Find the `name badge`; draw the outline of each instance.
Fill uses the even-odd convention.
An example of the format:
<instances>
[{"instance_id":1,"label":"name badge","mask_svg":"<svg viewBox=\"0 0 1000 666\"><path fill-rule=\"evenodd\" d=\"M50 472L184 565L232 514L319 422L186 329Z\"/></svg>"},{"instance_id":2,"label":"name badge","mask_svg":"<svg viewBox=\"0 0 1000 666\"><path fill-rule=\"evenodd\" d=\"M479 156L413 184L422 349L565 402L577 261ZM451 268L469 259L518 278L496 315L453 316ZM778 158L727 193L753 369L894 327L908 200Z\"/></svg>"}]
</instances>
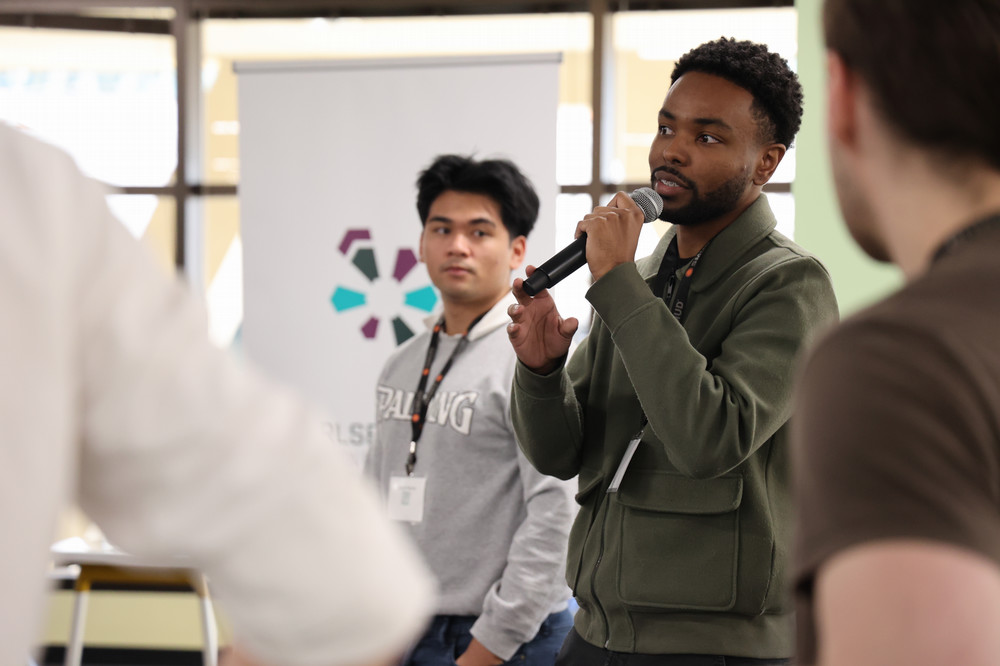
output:
<instances>
[{"instance_id":1,"label":"name badge","mask_svg":"<svg viewBox=\"0 0 1000 666\"><path fill-rule=\"evenodd\" d=\"M618 490L625 473L641 439L641 433L630 441L613 478L606 492L609 493L616 493Z\"/></svg>"},{"instance_id":2,"label":"name badge","mask_svg":"<svg viewBox=\"0 0 1000 666\"><path fill-rule=\"evenodd\" d=\"M388 517L393 520L415 523L422 522L423 515L426 478L402 476L394 476L390 478L387 508Z\"/></svg>"}]
</instances>

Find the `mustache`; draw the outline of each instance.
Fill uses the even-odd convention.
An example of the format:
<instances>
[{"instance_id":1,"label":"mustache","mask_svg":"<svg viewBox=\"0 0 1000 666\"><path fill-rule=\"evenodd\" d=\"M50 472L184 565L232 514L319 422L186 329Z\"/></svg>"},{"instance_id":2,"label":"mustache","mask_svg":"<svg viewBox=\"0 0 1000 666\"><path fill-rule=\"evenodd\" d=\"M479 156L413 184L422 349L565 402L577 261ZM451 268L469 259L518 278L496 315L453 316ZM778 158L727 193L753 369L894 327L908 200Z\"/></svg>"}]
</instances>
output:
<instances>
[{"instance_id":1,"label":"mustache","mask_svg":"<svg viewBox=\"0 0 1000 666\"><path fill-rule=\"evenodd\" d=\"M658 174L670 174L673 178L675 180L679 182L683 185L691 189L695 188L694 184L674 169L670 167L658 167L652 174L653 181L658 179Z\"/></svg>"}]
</instances>

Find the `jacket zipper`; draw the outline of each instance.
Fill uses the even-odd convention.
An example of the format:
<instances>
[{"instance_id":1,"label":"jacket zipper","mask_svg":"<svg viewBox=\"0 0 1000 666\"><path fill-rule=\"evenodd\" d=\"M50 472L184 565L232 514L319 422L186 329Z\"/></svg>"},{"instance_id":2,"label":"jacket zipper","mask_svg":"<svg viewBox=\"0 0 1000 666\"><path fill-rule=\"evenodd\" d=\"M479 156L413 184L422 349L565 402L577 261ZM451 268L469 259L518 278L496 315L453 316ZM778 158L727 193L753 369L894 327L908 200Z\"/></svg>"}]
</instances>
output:
<instances>
[{"instance_id":1,"label":"jacket zipper","mask_svg":"<svg viewBox=\"0 0 1000 666\"><path fill-rule=\"evenodd\" d=\"M607 506L601 521L600 532L600 544L599 551L591 577L591 588L595 604L601 616L604 626L606 639L604 645L607 650L610 643L610 631L608 619L604 609L597 595L596 586L597 571L602 561L605 548L605 533L607 514L611 507ZM608 496L605 492L603 502L608 502Z\"/></svg>"}]
</instances>

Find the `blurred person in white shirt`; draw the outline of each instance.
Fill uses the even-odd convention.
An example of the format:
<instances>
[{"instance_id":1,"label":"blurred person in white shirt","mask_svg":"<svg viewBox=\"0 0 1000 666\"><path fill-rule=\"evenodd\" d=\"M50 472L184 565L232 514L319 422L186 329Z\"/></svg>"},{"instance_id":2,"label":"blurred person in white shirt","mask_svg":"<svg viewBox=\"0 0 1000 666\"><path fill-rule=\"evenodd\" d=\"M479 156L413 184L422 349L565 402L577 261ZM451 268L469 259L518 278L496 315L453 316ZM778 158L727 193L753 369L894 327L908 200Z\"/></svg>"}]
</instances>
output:
<instances>
[{"instance_id":1,"label":"blurred person in white shirt","mask_svg":"<svg viewBox=\"0 0 1000 666\"><path fill-rule=\"evenodd\" d=\"M44 618L48 554L60 510L75 500L117 546L142 557L183 556L208 576L214 595L233 626L238 661L299 666L389 663L422 629L433 607L433 583L408 540L382 517L373 493L325 434L320 419L289 392L273 386L210 344L203 311L183 283L164 274L108 210L100 187L82 176L65 153L0 125L0 435L0 537L6 565L0 569L0 666L23 664Z\"/></svg>"}]
</instances>

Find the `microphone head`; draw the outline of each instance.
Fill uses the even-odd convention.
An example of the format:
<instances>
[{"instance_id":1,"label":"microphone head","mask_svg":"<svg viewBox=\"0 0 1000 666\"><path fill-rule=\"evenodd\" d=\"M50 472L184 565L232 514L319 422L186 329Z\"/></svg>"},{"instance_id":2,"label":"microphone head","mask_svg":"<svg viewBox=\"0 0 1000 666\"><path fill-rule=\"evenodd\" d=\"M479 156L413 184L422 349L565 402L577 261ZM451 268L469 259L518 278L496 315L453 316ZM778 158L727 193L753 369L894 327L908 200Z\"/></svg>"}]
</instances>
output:
<instances>
[{"instance_id":1,"label":"microphone head","mask_svg":"<svg viewBox=\"0 0 1000 666\"><path fill-rule=\"evenodd\" d=\"M640 208L644 214L644 222L647 223L658 218L663 208L663 200L654 190L648 187L643 187L635 190L629 196Z\"/></svg>"}]
</instances>

